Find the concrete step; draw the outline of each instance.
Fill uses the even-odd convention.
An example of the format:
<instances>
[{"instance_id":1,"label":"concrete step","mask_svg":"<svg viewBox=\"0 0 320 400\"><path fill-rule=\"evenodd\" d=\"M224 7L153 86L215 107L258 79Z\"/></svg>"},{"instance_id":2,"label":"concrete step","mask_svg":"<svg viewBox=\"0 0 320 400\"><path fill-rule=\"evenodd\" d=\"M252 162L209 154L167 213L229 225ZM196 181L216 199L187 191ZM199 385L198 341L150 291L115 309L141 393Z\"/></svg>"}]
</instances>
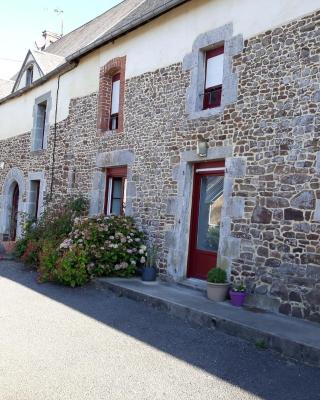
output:
<instances>
[{"instance_id":1,"label":"concrete step","mask_svg":"<svg viewBox=\"0 0 320 400\"><path fill-rule=\"evenodd\" d=\"M159 281L152 283L146 283L137 278L130 279L112 278L100 278L95 281L96 287L102 290L106 289L135 300L144 302L167 312L174 316L198 325L216 329L249 341L259 346L264 346L280 353L284 356L309 365L320 367L320 324L255 309L233 307L228 301L219 303L208 300L203 292L179 285L171 284Z\"/></svg>"}]
</instances>

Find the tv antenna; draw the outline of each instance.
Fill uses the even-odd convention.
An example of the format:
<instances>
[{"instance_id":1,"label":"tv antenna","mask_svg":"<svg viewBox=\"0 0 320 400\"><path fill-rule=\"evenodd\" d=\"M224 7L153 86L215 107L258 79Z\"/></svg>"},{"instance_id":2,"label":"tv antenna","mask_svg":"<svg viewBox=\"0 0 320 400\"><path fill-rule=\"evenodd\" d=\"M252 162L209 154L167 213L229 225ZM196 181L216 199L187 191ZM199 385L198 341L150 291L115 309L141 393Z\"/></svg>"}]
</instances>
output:
<instances>
[{"instance_id":1,"label":"tv antenna","mask_svg":"<svg viewBox=\"0 0 320 400\"><path fill-rule=\"evenodd\" d=\"M61 18L61 36L63 36L63 31L64 27L63 22L63 15L64 11L58 8L54 9L54 11L55 12L57 16Z\"/></svg>"}]
</instances>

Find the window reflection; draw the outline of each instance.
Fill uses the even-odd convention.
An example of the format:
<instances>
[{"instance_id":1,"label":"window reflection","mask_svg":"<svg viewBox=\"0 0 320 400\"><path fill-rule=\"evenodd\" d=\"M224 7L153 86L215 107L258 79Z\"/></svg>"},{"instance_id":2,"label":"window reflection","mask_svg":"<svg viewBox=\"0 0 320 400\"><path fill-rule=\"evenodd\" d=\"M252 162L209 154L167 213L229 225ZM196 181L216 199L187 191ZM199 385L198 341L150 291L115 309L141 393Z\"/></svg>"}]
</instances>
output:
<instances>
[{"instance_id":1,"label":"window reflection","mask_svg":"<svg viewBox=\"0 0 320 400\"><path fill-rule=\"evenodd\" d=\"M201 250L217 251L219 244L221 213L223 202L223 189L224 177L220 176L204 176L201 178L200 189L199 210L198 221L198 225L197 248Z\"/></svg>"}]
</instances>

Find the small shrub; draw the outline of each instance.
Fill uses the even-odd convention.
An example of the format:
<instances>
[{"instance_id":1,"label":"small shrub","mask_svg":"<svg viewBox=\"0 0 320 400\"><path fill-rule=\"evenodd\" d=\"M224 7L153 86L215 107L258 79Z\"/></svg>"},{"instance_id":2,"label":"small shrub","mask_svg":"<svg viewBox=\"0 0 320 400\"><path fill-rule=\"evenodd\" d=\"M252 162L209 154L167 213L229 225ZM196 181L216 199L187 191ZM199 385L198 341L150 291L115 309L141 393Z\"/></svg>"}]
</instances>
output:
<instances>
[{"instance_id":1,"label":"small shrub","mask_svg":"<svg viewBox=\"0 0 320 400\"><path fill-rule=\"evenodd\" d=\"M26 264L30 266L35 267L38 263L38 254L39 248L36 242L31 240L28 240L23 253L21 257L21 260ZM21 249L22 251L22 247L21 245Z\"/></svg>"},{"instance_id":2,"label":"small shrub","mask_svg":"<svg viewBox=\"0 0 320 400\"><path fill-rule=\"evenodd\" d=\"M207 279L209 283L227 283L227 276L226 271L220 268L212 268L208 273L208 277Z\"/></svg>"},{"instance_id":3,"label":"small shrub","mask_svg":"<svg viewBox=\"0 0 320 400\"><path fill-rule=\"evenodd\" d=\"M29 239L24 237L23 238L17 241L14 250L14 256L20 258L22 257L26 250L29 242Z\"/></svg>"},{"instance_id":4,"label":"small shrub","mask_svg":"<svg viewBox=\"0 0 320 400\"><path fill-rule=\"evenodd\" d=\"M129 277L134 275L138 267L145 265L147 257L146 252L147 248L144 243L144 234L136 228L132 219L124 216L114 216L90 218L84 217L88 205L83 198L71 199L65 204L59 207L49 206L37 222L27 221L25 225L24 236L16 244L16 253L23 261L36 267L39 274L38 278L40 282L53 281L74 287L86 284L93 276L114 276ZM153 263L151 255L149 261Z\"/></svg>"},{"instance_id":5,"label":"small shrub","mask_svg":"<svg viewBox=\"0 0 320 400\"><path fill-rule=\"evenodd\" d=\"M242 293L246 292L246 287L243 282L234 282L232 285L232 291L234 292L238 292Z\"/></svg>"},{"instance_id":6,"label":"small shrub","mask_svg":"<svg viewBox=\"0 0 320 400\"><path fill-rule=\"evenodd\" d=\"M72 287L81 286L87 283L90 278L86 266L86 255L84 251L76 249L77 250L70 251L64 254L62 258L58 259L55 265L53 272L53 277L56 282Z\"/></svg>"},{"instance_id":7,"label":"small shrub","mask_svg":"<svg viewBox=\"0 0 320 400\"><path fill-rule=\"evenodd\" d=\"M156 268L158 255L158 247L154 245L152 245L147 247L146 258L146 262L145 266L151 268Z\"/></svg>"},{"instance_id":8,"label":"small shrub","mask_svg":"<svg viewBox=\"0 0 320 400\"><path fill-rule=\"evenodd\" d=\"M41 252L39 258L39 263L38 270L39 276L38 278L40 282L50 281L54 280L54 272L57 261L59 257L59 253L57 244L47 240L43 242Z\"/></svg>"},{"instance_id":9,"label":"small shrub","mask_svg":"<svg viewBox=\"0 0 320 400\"><path fill-rule=\"evenodd\" d=\"M146 260L146 247L144 244L144 234L135 227L132 218L121 216L107 216L109 217L84 218L76 220L74 227L68 238L60 246L60 250L67 252L76 249L85 251L88 264L87 267L88 273L92 276L112 276L129 277L135 274L137 267L145 264Z\"/></svg>"},{"instance_id":10,"label":"small shrub","mask_svg":"<svg viewBox=\"0 0 320 400\"><path fill-rule=\"evenodd\" d=\"M268 347L267 342L266 344L265 340L261 339L257 340L256 340L255 344L256 348L257 348L261 350L266 350Z\"/></svg>"}]
</instances>

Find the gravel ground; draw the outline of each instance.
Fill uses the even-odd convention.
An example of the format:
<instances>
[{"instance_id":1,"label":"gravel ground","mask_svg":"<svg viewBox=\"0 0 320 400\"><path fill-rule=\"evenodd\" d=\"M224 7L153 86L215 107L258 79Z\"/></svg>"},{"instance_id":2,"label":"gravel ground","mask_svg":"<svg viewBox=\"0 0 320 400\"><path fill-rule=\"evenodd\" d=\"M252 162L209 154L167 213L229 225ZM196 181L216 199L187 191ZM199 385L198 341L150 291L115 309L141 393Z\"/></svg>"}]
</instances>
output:
<instances>
[{"instance_id":1,"label":"gravel ground","mask_svg":"<svg viewBox=\"0 0 320 400\"><path fill-rule=\"evenodd\" d=\"M257 399L280 400L320 400L320 370L284 360L270 351L259 350L244 341L215 331L191 326L164 313L140 303L99 290L92 285L83 288L73 289L50 284L37 284L35 274L21 265L10 261L0 261L0 400L77 400L88 399L151 400L166 399L192 400Z\"/></svg>"}]
</instances>

